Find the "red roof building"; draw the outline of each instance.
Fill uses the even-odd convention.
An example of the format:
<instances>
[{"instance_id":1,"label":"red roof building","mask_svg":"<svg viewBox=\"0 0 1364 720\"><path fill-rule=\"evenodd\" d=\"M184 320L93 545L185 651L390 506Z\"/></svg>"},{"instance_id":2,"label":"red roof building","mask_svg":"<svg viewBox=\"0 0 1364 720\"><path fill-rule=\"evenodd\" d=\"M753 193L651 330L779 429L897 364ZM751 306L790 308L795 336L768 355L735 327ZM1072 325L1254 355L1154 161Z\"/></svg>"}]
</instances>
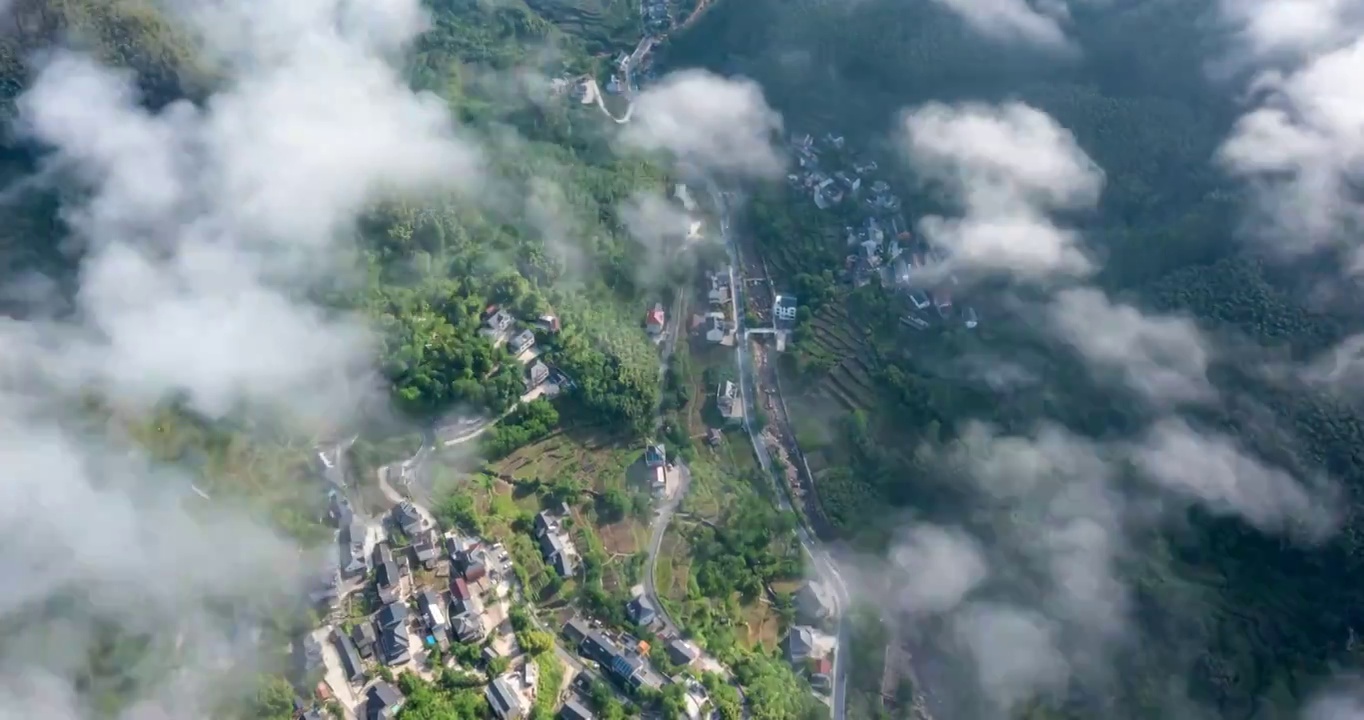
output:
<instances>
[{"instance_id":1,"label":"red roof building","mask_svg":"<svg viewBox=\"0 0 1364 720\"><path fill-rule=\"evenodd\" d=\"M467 601L471 596L465 578L458 577L451 580L450 585L450 590L453 597L461 601Z\"/></svg>"},{"instance_id":2,"label":"red roof building","mask_svg":"<svg viewBox=\"0 0 1364 720\"><path fill-rule=\"evenodd\" d=\"M646 314L646 329L652 333L658 333L662 331L665 326L665 313L661 304L657 304Z\"/></svg>"}]
</instances>

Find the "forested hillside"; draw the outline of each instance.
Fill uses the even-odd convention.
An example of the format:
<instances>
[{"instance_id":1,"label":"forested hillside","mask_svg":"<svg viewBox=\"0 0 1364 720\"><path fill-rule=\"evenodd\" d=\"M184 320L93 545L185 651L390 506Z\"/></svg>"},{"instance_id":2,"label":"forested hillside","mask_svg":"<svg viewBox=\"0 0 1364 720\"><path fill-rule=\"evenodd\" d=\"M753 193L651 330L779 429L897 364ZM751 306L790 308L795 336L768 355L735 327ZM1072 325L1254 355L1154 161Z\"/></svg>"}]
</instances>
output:
<instances>
[{"instance_id":1,"label":"forested hillside","mask_svg":"<svg viewBox=\"0 0 1364 720\"><path fill-rule=\"evenodd\" d=\"M1187 421L1225 433L1269 462L1301 477L1329 476L1343 487L1344 528L1323 545L1284 543L1226 515L1192 507L1172 529L1145 529L1125 539L1120 574L1134 618L1102 679L1075 666L1063 673L1073 683L1047 686L1029 716L1291 718L1340 669L1353 663L1364 569L1358 546L1364 417L1354 397L1293 381L1289 368L1312 362L1361 327L1350 292L1330 283L1332 270L1310 262L1287 264L1244 238L1248 188L1223 174L1213 160L1240 112L1245 71L1217 62L1227 43L1213 32L1217 3L1155 0L1070 5L1069 35L1078 52L1052 52L982 36L936 2L878 0L856 3L759 0L724 4L668 48L669 60L757 78L795 133L837 133L880 163L912 219L951 208L940 189L919 183L900 146L904 110L931 101L1025 102L1067 128L1106 176L1098 207L1068 215L1102 265L1093 286L1134 306L1188 318L1224 345L1206 371L1219 401L1181 409ZM807 192L774 186L754 190L746 227L783 288L802 298L801 320L784 378L825 517L843 537L875 552L907 553L906 528L923 521L969 529L992 561L1005 539L1043 532L1031 523L1062 526L1083 500L1006 511L981 502L999 491L967 481L979 468L959 455L992 456L1004 436L1036 448L1037 488L1081 470L1057 460L1054 432L1108 449L1141 437L1163 412L1097 373L1051 330L1045 289L998 281L972 288L969 299L983 319L980 328L945 327L919 332L898 321L910 305L901 295L874 283L854 290L845 275L844 211L818 211ZM980 671L946 621L925 624L920 649L956 670L936 678L938 695L965 717L990 715L951 679ZM982 583L1032 608L1064 635L1075 621L1034 575ZM907 597L917 586L956 582L953 572L934 564L940 575L905 578ZM1118 471L1125 498L1138 481L1128 466Z\"/></svg>"}]
</instances>

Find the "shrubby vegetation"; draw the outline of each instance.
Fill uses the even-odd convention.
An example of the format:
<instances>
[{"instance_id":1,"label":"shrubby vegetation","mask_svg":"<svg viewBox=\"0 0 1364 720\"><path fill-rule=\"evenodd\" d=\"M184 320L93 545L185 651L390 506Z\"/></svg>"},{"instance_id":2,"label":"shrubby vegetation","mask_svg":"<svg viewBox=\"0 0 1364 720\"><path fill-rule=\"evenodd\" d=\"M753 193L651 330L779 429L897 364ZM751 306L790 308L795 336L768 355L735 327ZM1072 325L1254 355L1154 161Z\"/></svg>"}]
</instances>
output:
<instances>
[{"instance_id":1,"label":"shrubby vegetation","mask_svg":"<svg viewBox=\"0 0 1364 720\"><path fill-rule=\"evenodd\" d=\"M751 498L739 506L731 509L719 524L698 526L690 538L698 588L707 597L722 599L737 591L743 600L752 601L762 594L766 585L774 580L798 578L802 571L802 561L795 539L796 518L792 515L780 513L762 501Z\"/></svg>"},{"instance_id":2,"label":"shrubby vegetation","mask_svg":"<svg viewBox=\"0 0 1364 720\"><path fill-rule=\"evenodd\" d=\"M518 407L489 430L483 442L485 455L491 459L496 459L504 456L516 448L543 438L559 423L559 414L550 401L542 397Z\"/></svg>"},{"instance_id":3,"label":"shrubby vegetation","mask_svg":"<svg viewBox=\"0 0 1364 720\"><path fill-rule=\"evenodd\" d=\"M485 720L491 716L491 711L480 686L472 686L463 680L462 673L442 668L433 682L427 682L407 671L397 677L397 685L406 698L397 715L397 720Z\"/></svg>"}]
</instances>

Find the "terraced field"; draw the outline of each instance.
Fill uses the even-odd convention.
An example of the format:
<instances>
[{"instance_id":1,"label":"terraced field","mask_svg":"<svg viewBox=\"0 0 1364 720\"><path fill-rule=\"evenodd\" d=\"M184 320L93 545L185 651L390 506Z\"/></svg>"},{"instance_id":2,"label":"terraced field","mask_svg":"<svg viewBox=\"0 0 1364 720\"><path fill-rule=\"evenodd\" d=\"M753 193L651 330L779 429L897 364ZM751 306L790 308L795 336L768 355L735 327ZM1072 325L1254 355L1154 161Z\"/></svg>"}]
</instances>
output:
<instances>
[{"instance_id":1,"label":"terraced field","mask_svg":"<svg viewBox=\"0 0 1364 720\"><path fill-rule=\"evenodd\" d=\"M579 487L598 494L608 490L639 491L638 487L630 488L626 471L642 457L643 450L618 438L590 434L557 433L545 439L520 449L495 465L493 471L501 476L521 481L538 481L547 487L561 481L572 481ZM597 547L606 558L603 570L603 584L608 590L623 589L633 584L632 558L647 546L648 524L630 514L615 523L601 523L589 507L581 504L573 508L573 516L581 533L576 539L583 552L589 543ZM516 507L508 509L502 514L539 511L542 500L538 493L527 493L517 499ZM498 481L497 486L511 487L504 482Z\"/></svg>"},{"instance_id":2,"label":"terraced field","mask_svg":"<svg viewBox=\"0 0 1364 720\"><path fill-rule=\"evenodd\" d=\"M848 411L870 408L876 404L877 393L871 378L871 370L859 330L841 307L830 304L822 308L811 321L807 344L803 348L812 355L833 361L832 367L819 381L807 389L808 400L822 405L830 403L835 407Z\"/></svg>"},{"instance_id":3,"label":"terraced field","mask_svg":"<svg viewBox=\"0 0 1364 720\"><path fill-rule=\"evenodd\" d=\"M638 40L642 26L638 0L525 0L526 5L543 18L553 23L566 33L582 39L589 52L611 54L631 48Z\"/></svg>"}]
</instances>

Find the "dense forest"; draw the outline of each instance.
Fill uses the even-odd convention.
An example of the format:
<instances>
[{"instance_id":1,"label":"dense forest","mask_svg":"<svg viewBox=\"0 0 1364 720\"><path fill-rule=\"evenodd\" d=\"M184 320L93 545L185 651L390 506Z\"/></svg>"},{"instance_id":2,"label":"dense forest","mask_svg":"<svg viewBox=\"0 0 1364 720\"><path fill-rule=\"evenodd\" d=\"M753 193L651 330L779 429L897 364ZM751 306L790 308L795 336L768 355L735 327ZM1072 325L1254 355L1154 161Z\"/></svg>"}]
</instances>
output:
<instances>
[{"instance_id":1,"label":"dense forest","mask_svg":"<svg viewBox=\"0 0 1364 720\"><path fill-rule=\"evenodd\" d=\"M1353 664L1360 606L1359 501L1364 475L1359 457L1364 419L1353 397L1296 382L1278 369L1311 362L1361 326L1351 290L1329 283L1334 269L1313 261L1289 263L1242 239L1250 195L1212 161L1242 108L1246 72L1214 63L1228 43L1215 32L1217 3L1153 0L1072 5L1066 31L1080 51L1060 54L981 35L937 3L890 0L845 3L760 1L724 4L667 48L669 61L757 78L793 133L837 133L879 163L912 218L951 209L939 191L919 183L898 144L904 109L929 101L1022 101L1045 112L1070 132L1107 177L1097 209L1070 217L1102 264L1093 286L1144 309L1190 318L1230 349L1212 360L1206 373L1222 401L1183 409L1187 420L1225 434L1266 460L1307 477L1321 472L1339 481L1345 495L1344 528L1323 545L1287 543L1230 518L1192 509L1172 528L1134 532L1121 571L1133 609L1136 641L1116 653L1113 674L1098 680L1074 669L1072 686L1048 690L1046 701L1018 709L1035 717L1293 717L1336 672ZM998 283L973 288L969 300L986 320L973 332L957 326L917 332L898 322L909 303L875 283L854 290L844 273L843 211L819 212L807 194L769 185L754 190L745 225L779 285L802 298L794 351L783 358L784 383L802 393L793 406L825 518L841 536L878 553L903 541L903 529L921 521L965 527L993 551L1016 530L1017 516L982 505L982 493L959 460L980 428L1043 445L1053 429L1108 447L1141 435L1159 412L1089 370L1072 348L1047 331L1038 290ZM1034 598L1047 618L1063 617L1035 579L1022 570L1000 590ZM938 678L939 699L967 716L988 712L961 687ZM965 655L944 627L921 628L930 655ZM970 663L945 660L947 677L971 675Z\"/></svg>"}]
</instances>

